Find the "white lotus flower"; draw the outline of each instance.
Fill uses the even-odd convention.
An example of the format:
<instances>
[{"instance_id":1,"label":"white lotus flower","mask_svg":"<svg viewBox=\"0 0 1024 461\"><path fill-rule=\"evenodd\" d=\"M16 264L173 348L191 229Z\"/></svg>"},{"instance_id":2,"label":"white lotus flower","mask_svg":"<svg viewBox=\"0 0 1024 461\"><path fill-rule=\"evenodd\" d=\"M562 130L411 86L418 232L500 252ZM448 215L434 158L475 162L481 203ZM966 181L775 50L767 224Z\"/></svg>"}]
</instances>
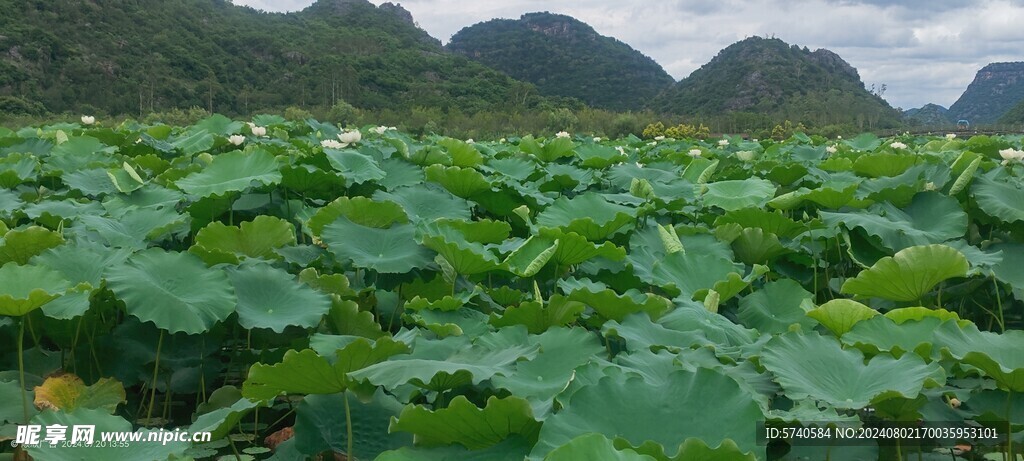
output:
<instances>
[{"instance_id":1,"label":"white lotus flower","mask_svg":"<svg viewBox=\"0 0 1024 461\"><path fill-rule=\"evenodd\" d=\"M653 139L656 141L661 141L665 139L665 136L657 136Z\"/></svg>"},{"instance_id":2,"label":"white lotus flower","mask_svg":"<svg viewBox=\"0 0 1024 461\"><path fill-rule=\"evenodd\" d=\"M638 168L644 168L644 165L638 162L635 162L635 166Z\"/></svg>"},{"instance_id":3,"label":"white lotus flower","mask_svg":"<svg viewBox=\"0 0 1024 461\"><path fill-rule=\"evenodd\" d=\"M1024 151L1010 148L998 151L1000 155L1004 160L1002 165L1006 165L1013 161L1024 162Z\"/></svg>"},{"instance_id":4,"label":"white lotus flower","mask_svg":"<svg viewBox=\"0 0 1024 461\"><path fill-rule=\"evenodd\" d=\"M616 146L616 150L622 155L626 155L625 149L621 146Z\"/></svg>"},{"instance_id":5,"label":"white lotus flower","mask_svg":"<svg viewBox=\"0 0 1024 461\"><path fill-rule=\"evenodd\" d=\"M558 138L570 138L571 136L568 132L564 131L560 131L554 135Z\"/></svg>"},{"instance_id":6,"label":"white lotus flower","mask_svg":"<svg viewBox=\"0 0 1024 461\"><path fill-rule=\"evenodd\" d=\"M754 151L750 151L744 150L746 151L740 151L736 152L736 157L740 160L746 162L750 162L755 158L756 154Z\"/></svg>"},{"instance_id":7,"label":"white lotus flower","mask_svg":"<svg viewBox=\"0 0 1024 461\"><path fill-rule=\"evenodd\" d=\"M245 136L236 134L229 137L228 140L232 145L238 146L242 144L245 140Z\"/></svg>"},{"instance_id":8,"label":"white lotus flower","mask_svg":"<svg viewBox=\"0 0 1024 461\"><path fill-rule=\"evenodd\" d=\"M95 116L83 115L81 119L82 124L87 125L93 125L95 122Z\"/></svg>"},{"instance_id":9,"label":"white lotus flower","mask_svg":"<svg viewBox=\"0 0 1024 461\"><path fill-rule=\"evenodd\" d=\"M499 143L506 143L507 141L507 139L505 138L500 138L499 141Z\"/></svg>"},{"instance_id":10,"label":"white lotus flower","mask_svg":"<svg viewBox=\"0 0 1024 461\"><path fill-rule=\"evenodd\" d=\"M474 139L472 138L470 138L466 140L467 145L468 144L472 144L475 143Z\"/></svg>"},{"instance_id":11,"label":"white lotus flower","mask_svg":"<svg viewBox=\"0 0 1024 461\"><path fill-rule=\"evenodd\" d=\"M256 124L252 122L246 122L250 129L256 128Z\"/></svg>"},{"instance_id":12,"label":"white lotus flower","mask_svg":"<svg viewBox=\"0 0 1024 461\"><path fill-rule=\"evenodd\" d=\"M837 147L833 146L827 146L826 148L826 152L829 154L834 154L838 151Z\"/></svg>"},{"instance_id":13,"label":"white lotus flower","mask_svg":"<svg viewBox=\"0 0 1024 461\"><path fill-rule=\"evenodd\" d=\"M343 147L353 144L361 140L361 132L358 130L354 130L350 131L346 131L339 134L337 136L343 145Z\"/></svg>"},{"instance_id":14,"label":"white lotus flower","mask_svg":"<svg viewBox=\"0 0 1024 461\"><path fill-rule=\"evenodd\" d=\"M594 137L593 140L593 142L598 143L602 141L602 138L600 137Z\"/></svg>"},{"instance_id":15,"label":"white lotus flower","mask_svg":"<svg viewBox=\"0 0 1024 461\"><path fill-rule=\"evenodd\" d=\"M370 130L375 133L379 135L383 135L388 129L388 127L384 126L377 126L379 127L371 128Z\"/></svg>"},{"instance_id":16,"label":"white lotus flower","mask_svg":"<svg viewBox=\"0 0 1024 461\"><path fill-rule=\"evenodd\" d=\"M955 133L949 133L945 135L946 139L950 141L954 140L957 136Z\"/></svg>"},{"instance_id":17,"label":"white lotus flower","mask_svg":"<svg viewBox=\"0 0 1024 461\"><path fill-rule=\"evenodd\" d=\"M334 140L329 139L321 141L321 146L325 148L336 149L340 149L345 146L341 142Z\"/></svg>"},{"instance_id":18,"label":"white lotus flower","mask_svg":"<svg viewBox=\"0 0 1024 461\"><path fill-rule=\"evenodd\" d=\"M924 190L927 191L934 191L938 188L934 182L927 182L924 186Z\"/></svg>"},{"instance_id":19,"label":"white lotus flower","mask_svg":"<svg viewBox=\"0 0 1024 461\"><path fill-rule=\"evenodd\" d=\"M730 144L728 140L727 139L723 139L718 141L718 146L723 148L728 146Z\"/></svg>"},{"instance_id":20,"label":"white lotus flower","mask_svg":"<svg viewBox=\"0 0 1024 461\"><path fill-rule=\"evenodd\" d=\"M692 149L687 153L692 157L696 158L702 156L702 151L699 149Z\"/></svg>"},{"instance_id":21,"label":"white lotus flower","mask_svg":"<svg viewBox=\"0 0 1024 461\"><path fill-rule=\"evenodd\" d=\"M264 137L268 134L267 133L266 127L257 126L253 125L251 129L253 135L259 137Z\"/></svg>"},{"instance_id":22,"label":"white lotus flower","mask_svg":"<svg viewBox=\"0 0 1024 461\"><path fill-rule=\"evenodd\" d=\"M842 140L843 138L840 134L838 137L837 135L837 140Z\"/></svg>"},{"instance_id":23,"label":"white lotus flower","mask_svg":"<svg viewBox=\"0 0 1024 461\"><path fill-rule=\"evenodd\" d=\"M906 144L897 141L890 144L890 147L894 149L907 149L908 146Z\"/></svg>"}]
</instances>

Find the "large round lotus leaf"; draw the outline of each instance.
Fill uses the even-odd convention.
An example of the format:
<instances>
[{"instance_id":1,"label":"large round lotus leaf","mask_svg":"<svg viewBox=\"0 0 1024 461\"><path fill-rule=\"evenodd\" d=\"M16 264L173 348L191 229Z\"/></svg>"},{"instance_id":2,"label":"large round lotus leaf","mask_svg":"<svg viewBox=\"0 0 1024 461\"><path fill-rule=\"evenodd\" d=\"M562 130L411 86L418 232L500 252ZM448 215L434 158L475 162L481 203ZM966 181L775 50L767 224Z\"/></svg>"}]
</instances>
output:
<instances>
[{"instance_id":1,"label":"large round lotus leaf","mask_svg":"<svg viewBox=\"0 0 1024 461\"><path fill-rule=\"evenodd\" d=\"M479 242L469 240L466 234L456 227L454 221L451 225L443 220L425 225L419 241L426 247L436 252L446 260L458 274L469 275L481 273L496 269L501 265L496 255Z\"/></svg>"},{"instance_id":2,"label":"large round lotus leaf","mask_svg":"<svg viewBox=\"0 0 1024 461\"><path fill-rule=\"evenodd\" d=\"M607 242L597 245L578 233L564 231L560 229L540 229L539 235L545 238L557 240L559 243L555 252L550 260L563 267L581 263L595 257L601 257L615 261L621 261L625 256L627 251L611 242Z\"/></svg>"},{"instance_id":3,"label":"large round lotus leaf","mask_svg":"<svg viewBox=\"0 0 1024 461\"><path fill-rule=\"evenodd\" d=\"M813 294L803 289L799 283L789 279L783 279L768 283L761 289L741 299L739 303L739 320L745 326L756 329L762 333L777 334L789 331L791 325L796 324L801 326L805 330L811 329L816 322L807 316L807 312L814 308Z\"/></svg>"},{"instance_id":4,"label":"large round lotus leaf","mask_svg":"<svg viewBox=\"0 0 1024 461\"><path fill-rule=\"evenodd\" d=\"M759 228L766 232L785 238L793 238L808 230L808 225L804 223L799 223L779 212L773 212L762 208L752 207L729 212L715 220L715 227L733 223L745 228Z\"/></svg>"},{"instance_id":5,"label":"large round lotus leaf","mask_svg":"<svg viewBox=\"0 0 1024 461\"><path fill-rule=\"evenodd\" d=\"M320 235L324 227L335 221L338 217L342 216L359 225L376 228L386 228L396 223L403 224L409 221L405 212L398 204L388 201L375 201L365 197L341 197L318 210L308 221L308 226L314 235Z\"/></svg>"},{"instance_id":6,"label":"large round lotus leaf","mask_svg":"<svg viewBox=\"0 0 1024 461\"><path fill-rule=\"evenodd\" d=\"M321 237L333 254L344 260L351 260L356 267L373 270L380 273L405 273L419 267L423 267L430 263L432 254L428 249L415 242L415 228L410 224L395 225L386 229L371 228L356 224L344 217L339 217L336 221L324 228Z\"/></svg>"},{"instance_id":7,"label":"large round lotus leaf","mask_svg":"<svg viewBox=\"0 0 1024 461\"><path fill-rule=\"evenodd\" d=\"M1009 330L1001 334L980 331L974 323L962 327L955 322L945 322L935 332L935 347L940 348L944 354L966 364L976 367L992 378L1004 388L1016 392L1024 392L1024 356L1021 352L1024 348L1024 330Z\"/></svg>"},{"instance_id":8,"label":"large round lotus leaf","mask_svg":"<svg viewBox=\"0 0 1024 461\"><path fill-rule=\"evenodd\" d=\"M946 245L927 245L907 248L898 252L895 256L882 258L870 268L862 271L855 278L847 280L841 288L841 292L855 295L877 297L894 301L916 301L932 290L936 285L947 279L966 276L969 266L967 258L960 252Z\"/></svg>"},{"instance_id":9,"label":"large round lotus leaf","mask_svg":"<svg viewBox=\"0 0 1024 461\"><path fill-rule=\"evenodd\" d=\"M807 315L816 320L837 336L842 336L857 324L858 322L869 319L878 315L877 311L861 303L852 300L844 299L834 299L808 312Z\"/></svg>"},{"instance_id":10,"label":"large round lotus leaf","mask_svg":"<svg viewBox=\"0 0 1024 461\"><path fill-rule=\"evenodd\" d=\"M5 233L0 241L0 266L12 261L18 264L27 264L30 258L48 249L58 246L65 241L60 234L38 226L32 226L27 228L11 230Z\"/></svg>"},{"instance_id":11,"label":"large round lotus leaf","mask_svg":"<svg viewBox=\"0 0 1024 461\"><path fill-rule=\"evenodd\" d=\"M111 267L107 273L107 285L125 304L127 312L145 322L152 322L159 328L174 333L200 334L209 330L214 324L227 318L235 309L237 299L226 275L221 270L208 268L199 258L187 253L173 253L154 248L136 254L124 263Z\"/></svg>"},{"instance_id":12,"label":"large round lotus leaf","mask_svg":"<svg viewBox=\"0 0 1024 461\"><path fill-rule=\"evenodd\" d=\"M979 176L970 189L978 204L979 208L987 214L1004 222L1011 223L1024 220L1024 208L1020 207L1024 200L1024 190L1015 184L991 179L985 176Z\"/></svg>"},{"instance_id":13,"label":"large round lotus leaf","mask_svg":"<svg viewBox=\"0 0 1024 461\"><path fill-rule=\"evenodd\" d=\"M169 234L187 234L189 217L179 213L172 208L141 208L132 210L117 218L94 215L85 215L80 217L81 227L93 231L96 235L87 235L86 239L113 247L136 249L146 249L152 241L159 240ZM76 224L75 229L80 228Z\"/></svg>"},{"instance_id":14,"label":"large round lotus leaf","mask_svg":"<svg viewBox=\"0 0 1024 461\"><path fill-rule=\"evenodd\" d=\"M914 155L903 155L883 152L863 155L857 158L853 165L853 170L857 173L873 177L894 176L901 174L909 168L922 160Z\"/></svg>"},{"instance_id":15,"label":"large round lotus leaf","mask_svg":"<svg viewBox=\"0 0 1024 461\"><path fill-rule=\"evenodd\" d=\"M135 432L131 423L119 416L108 414L104 409L89 409L81 408L70 413L46 411L33 418L31 423L43 427L57 425L67 428L66 437L70 443L74 434L73 429L78 426L88 426L94 428L91 445L81 446L58 444L54 446L45 443L25 448L29 455L38 460L67 461L147 460L161 460L180 457L192 445L188 442L171 441L167 443L129 443L124 446L107 444L103 445L99 444L101 434L121 433L131 433ZM141 440L147 440L151 430L142 429Z\"/></svg>"},{"instance_id":16,"label":"large round lotus leaf","mask_svg":"<svg viewBox=\"0 0 1024 461\"><path fill-rule=\"evenodd\" d=\"M968 228L968 218L956 199L934 192L925 192L915 196L911 204L902 210L888 203L879 204L864 212L848 213L820 212L823 222L831 227L842 225L848 229L859 227L869 234L878 237L887 248L896 251L915 245L936 244L963 237Z\"/></svg>"},{"instance_id":17,"label":"large round lotus leaf","mask_svg":"<svg viewBox=\"0 0 1024 461\"><path fill-rule=\"evenodd\" d=\"M316 326L331 307L331 301L329 297L304 284L299 283L293 275L265 264L243 267L229 271L228 275L238 299L237 311L239 324L248 329L257 328L267 328L281 334L287 326L296 326L307 328Z\"/></svg>"},{"instance_id":18,"label":"large round lotus leaf","mask_svg":"<svg viewBox=\"0 0 1024 461\"><path fill-rule=\"evenodd\" d=\"M870 319L857 323L850 331L843 335L841 341L845 344L855 346L869 354L876 354L880 352L888 352L897 358L908 352L913 352L926 359L936 359L938 351L933 348L935 330L943 323L942 319L931 317L897 323L887 316L876 316Z\"/></svg>"},{"instance_id":19,"label":"large round lotus leaf","mask_svg":"<svg viewBox=\"0 0 1024 461\"><path fill-rule=\"evenodd\" d=\"M451 167L446 167L442 165L431 165L424 170L427 180L441 184L447 190L457 197L471 199L476 195L491 189L491 183L479 172L471 168L463 168L455 166Z\"/></svg>"},{"instance_id":20,"label":"large round lotus leaf","mask_svg":"<svg viewBox=\"0 0 1024 461\"><path fill-rule=\"evenodd\" d=\"M765 418L753 396L743 389L734 379L714 370L699 368L694 372L679 370L671 373L659 382L646 382L643 378L626 374L607 376L592 384L585 385L574 393L565 408L547 419L541 429L539 440L530 457L540 459L558 447L567 444L580 435L595 433L626 440L631 446L639 446L649 441L661 445L669 453L674 452L686 439L699 438L714 447L731 438L744 452L751 451L760 458L765 457L765 447L757 445L752 427L755 421Z\"/></svg>"},{"instance_id":21,"label":"large round lotus leaf","mask_svg":"<svg viewBox=\"0 0 1024 461\"><path fill-rule=\"evenodd\" d=\"M750 178L743 180L733 180L723 181L707 184L707 191L703 197L705 206L722 208L727 211L732 211L750 207L763 207L773 198L776 191L775 184L767 180L755 178Z\"/></svg>"},{"instance_id":22,"label":"large round lotus leaf","mask_svg":"<svg viewBox=\"0 0 1024 461\"><path fill-rule=\"evenodd\" d=\"M241 257L275 260L281 258L273 250L296 243L295 230L292 224L280 218L262 215L256 217L252 222L244 222L237 226L229 226L219 222L210 223L196 234L194 241L196 246L200 247L196 251L200 253L216 252L225 254L233 263L237 263Z\"/></svg>"},{"instance_id":23,"label":"large round lotus leaf","mask_svg":"<svg viewBox=\"0 0 1024 461\"><path fill-rule=\"evenodd\" d=\"M402 187L390 192L375 192L372 199L379 202L388 201L398 203L405 211L413 222L431 222L438 219L445 218L456 220L470 220L471 216L469 203L436 186L417 185L408 187Z\"/></svg>"},{"instance_id":24,"label":"large round lotus leaf","mask_svg":"<svg viewBox=\"0 0 1024 461\"><path fill-rule=\"evenodd\" d=\"M896 397L916 398L925 386L940 384L944 381L945 371L936 363L926 364L918 355L906 354L897 360L886 354L876 356L865 365L863 353L856 349L842 349L837 340L815 334L801 334L789 333L773 338L764 348L761 358L761 364L776 376L776 380L783 388L787 397L793 400L812 399L826 403L840 409L861 409L873 403Z\"/></svg>"},{"instance_id":25,"label":"large round lotus leaf","mask_svg":"<svg viewBox=\"0 0 1024 461\"><path fill-rule=\"evenodd\" d=\"M561 197L537 216L536 222L539 227L560 228L567 232L575 232L592 241L599 241L607 238L625 225L633 220L636 214L636 209L626 206L612 203L600 194L589 192L570 198Z\"/></svg>"},{"instance_id":26,"label":"large round lotus leaf","mask_svg":"<svg viewBox=\"0 0 1024 461\"><path fill-rule=\"evenodd\" d=\"M656 461L655 457L639 454L631 449L617 450L610 439L601 434L594 433L579 436L568 443L553 450L544 457L544 461L566 461L589 460L625 461Z\"/></svg>"},{"instance_id":27,"label":"large round lotus leaf","mask_svg":"<svg viewBox=\"0 0 1024 461\"><path fill-rule=\"evenodd\" d=\"M203 130L216 135L227 136L234 134L239 133L243 127L243 123L239 121L234 121L224 115L218 114L213 115L194 124L190 131L197 132Z\"/></svg>"},{"instance_id":28,"label":"large round lotus leaf","mask_svg":"<svg viewBox=\"0 0 1024 461\"><path fill-rule=\"evenodd\" d=\"M402 404L394 397L379 390L369 402L362 401L356 396L349 392L337 394L308 396L295 408L295 441L297 450L306 455L307 459L328 450L342 453L348 451L348 443L345 404L347 398L352 423L353 449L348 458L370 460L374 459L382 452L412 445L412 437L403 433L388 433L388 427L391 419L397 416L403 408Z\"/></svg>"},{"instance_id":29,"label":"large round lotus leaf","mask_svg":"<svg viewBox=\"0 0 1024 461\"><path fill-rule=\"evenodd\" d=\"M64 291L71 287L70 283L59 273L51 269L39 266L29 265L19 265L14 262L10 262L0 267L0 315L20 316L40 307L56 298Z\"/></svg>"},{"instance_id":30,"label":"large round lotus leaf","mask_svg":"<svg viewBox=\"0 0 1024 461\"><path fill-rule=\"evenodd\" d=\"M217 156L210 165L202 170L177 181L176 185L186 193L202 197L214 195L221 195L233 191L245 191L252 187L279 183L282 178L277 161L273 155L261 150L248 153L241 151L234 151Z\"/></svg>"},{"instance_id":31,"label":"large round lotus leaf","mask_svg":"<svg viewBox=\"0 0 1024 461\"><path fill-rule=\"evenodd\" d=\"M528 440L534 440L541 425L533 416L529 403L520 397L509 397L501 399L494 397L488 399L484 408L479 408L463 396L456 396L446 408L433 411L421 406L410 406L405 408L399 417L390 424L389 432L407 432L413 434L419 446L443 446L457 443L470 449L483 449L492 446L513 435L519 435Z\"/></svg>"},{"instance_id":32,"label":"large round lotus leaf","mask_svg":"<svg viewBox=\"0 0 1024 461\"><path fill-rule=\"evenodd\" d=\"M1024 299L1022 295L1024 288L1024 244L1018 243L995 244L989 249L992 251L998 251L1001 255L1000 261L992 267L992 271L995 277L1000 281L1013 287L1015 295L1018 299Z\"/></svg>"},{"instance_id":33,"label":"large round lotus leaf","mask_svg":"<svg viewBox=\"0 0 1024 461\"><path fill-rule=\"evenodd\" d=\"M347 181L356 184L360 184L369 181L375 181L384 178L386 174L379 166L376 160L370 156L351 149L340 150L326 149L325 153L329 160L332 167L343 175Z\"/></svg>"}]
</instances>

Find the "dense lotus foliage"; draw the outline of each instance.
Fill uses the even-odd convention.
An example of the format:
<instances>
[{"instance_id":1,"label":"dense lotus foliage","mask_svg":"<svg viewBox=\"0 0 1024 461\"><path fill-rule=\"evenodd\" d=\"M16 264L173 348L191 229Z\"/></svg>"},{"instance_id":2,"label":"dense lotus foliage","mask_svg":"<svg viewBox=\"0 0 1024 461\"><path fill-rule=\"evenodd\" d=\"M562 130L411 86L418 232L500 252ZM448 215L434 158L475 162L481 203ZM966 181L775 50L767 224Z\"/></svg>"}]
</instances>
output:
<instances>
[{"instance_id":1,"label":"dense lotus foliage","mask_svg":"<svg viewBox=\"0 0 1024 461\"><path fill-rule=\"evenodd\" d=\"M799 134L785 141L726 139L605 139L570 135L475 142L436 137L416 139L386 127L343 130L336 126L260 115L247 123L216 115L193 126L104 125L103 120L0 131L0 388L3 437L12 437L17 424L96 424L99 430L152 430L157 427L213 432L214 442L99 448L27 448L35 459L307 459L338 452L360 460L762 460L995 459L1024 450L1024 334L1019 331L1024 290L1024 163L1004 152L1021 150L1021 136L857 138L833 141ZM833 447L759 443L755 423L874 425L880 421L934 421L996 429L1004 439L970 444L951 439Z\"/></svg>"}]
</instances>

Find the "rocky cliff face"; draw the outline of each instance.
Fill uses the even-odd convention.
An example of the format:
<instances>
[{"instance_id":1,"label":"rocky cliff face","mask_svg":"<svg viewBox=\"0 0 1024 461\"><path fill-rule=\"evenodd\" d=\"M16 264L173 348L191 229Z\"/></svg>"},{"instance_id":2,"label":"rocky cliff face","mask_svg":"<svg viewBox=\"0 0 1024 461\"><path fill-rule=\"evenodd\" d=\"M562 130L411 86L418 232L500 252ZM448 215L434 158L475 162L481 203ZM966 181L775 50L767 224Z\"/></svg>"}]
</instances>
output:
<instances>
[{"instance_id":1,"label":"rocky cliff face","mask_svg":"<svg viewBox=\"0 0 1024 461\"><path fill-rule=\"evenodd\" d=\"M966 119L975 124L984 123L993 123L1024 99L1024 62L1005 62L990 64L981 69L963 94L949 109L951 116L956 119Z\"/></svg>"}]
</instances>

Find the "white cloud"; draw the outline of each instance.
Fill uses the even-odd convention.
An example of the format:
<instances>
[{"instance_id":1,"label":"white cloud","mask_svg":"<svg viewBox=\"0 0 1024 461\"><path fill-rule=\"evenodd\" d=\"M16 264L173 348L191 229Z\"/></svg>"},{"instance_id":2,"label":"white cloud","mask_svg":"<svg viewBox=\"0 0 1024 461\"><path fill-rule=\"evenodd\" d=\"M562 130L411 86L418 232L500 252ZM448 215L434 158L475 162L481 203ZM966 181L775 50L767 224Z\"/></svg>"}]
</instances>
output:
<instances>
[{"instance_id":1,"label":"white cloud","mask_svg":"<svg viewBox=\"0 0 1024 461\"><path fill-rule=\"evenodd\" d=\"M405 0L400 3L413 14L420 27L445 42L463 27L494 18L517 18L523 13L539 11L567 14L590 24L601 34L613 36L655 59L676 79L684 78L728 45L749 36L775 36L795 45L833 50L857 68L866 85L887 83L886 97L892 105L907 108L934 102L948 107L958 98L980 68L991 62L1024 60L1024 27L1024 3L1000 0L770 0L762 1L726 0L675 0L656 2L641 0L511 0L499 2L471 2L464 0ZM239 3L270 11L301 10L313 0L234 0Z\"/></svg>"}]
</instances>

